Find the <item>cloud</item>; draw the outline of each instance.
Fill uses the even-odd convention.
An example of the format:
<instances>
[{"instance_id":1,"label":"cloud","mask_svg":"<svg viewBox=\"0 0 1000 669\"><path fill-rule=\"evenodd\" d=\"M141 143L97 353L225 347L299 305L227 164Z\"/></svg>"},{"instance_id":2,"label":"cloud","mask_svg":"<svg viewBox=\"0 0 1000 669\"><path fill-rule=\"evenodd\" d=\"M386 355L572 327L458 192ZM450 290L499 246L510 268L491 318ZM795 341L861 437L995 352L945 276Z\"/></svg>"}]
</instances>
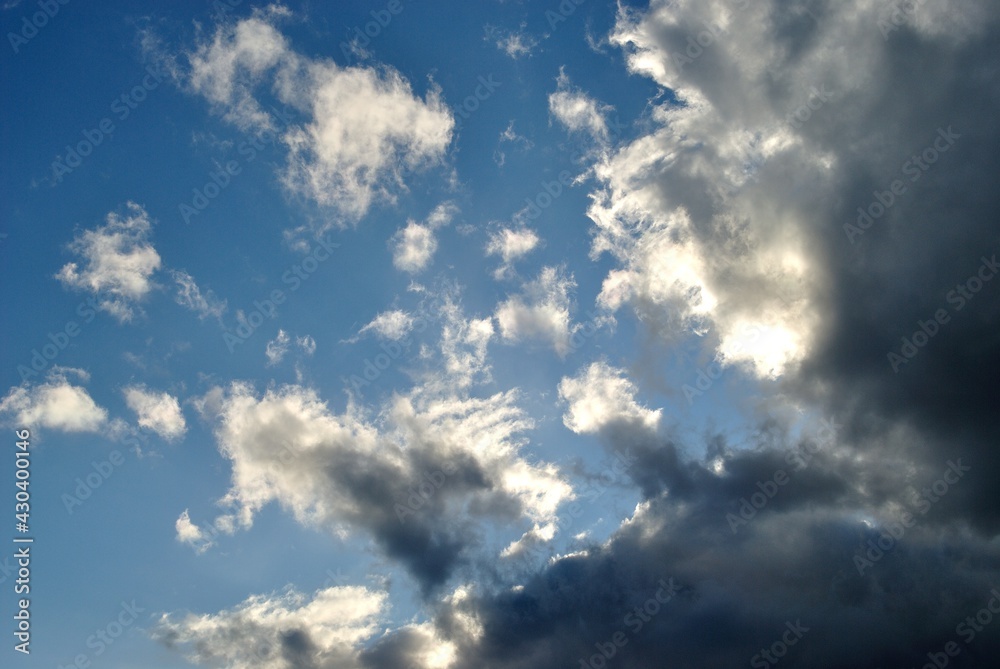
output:
<instances>
[{"instance_id":1,"label":"cloud","mask_svg":"<svg viewBox=\"0 0 1000 669\"><path fill-rule=\"evenodd\" d=\"M518 342L524 339L537 339L546 341L551 344L558 355L565 356L571 349L571 337L576 328L570 326L571 291L577 286L572 276L564 276L562 270L545 266L536 280L525 284L521 295L511 297L497 306L495 317L499 325L501 335L507 342Z\"/></svg>"},{"instance_id":2,"label":"cloud","mask_svg":"<svg viewBox=\"0 0 1000 669\"><path fill-rule=\"evenodd\" d=\"M69 247L74 254L82 258L82 265L71 261L54 276L68 287L89 292L97 296L99 308L112 314L121 322L130 321L134 314L134 307L155 287L150 278L161 265L161 258L148 240L152 225L147 212L138 204L129 201L125 216L113 212L108 214L105 225L85 231L76 237Z\"/></svg>"},{"instance_id":3,"label":"cloud","mask_svg":"<svg viewBox=\"0 0 1000 669\"><path fill-rule=\"evenodd\" d=\"M220 26L210 41L200 43L188 57L189 67L183 79L192 91L205 97L224 118L245 131L278 132L288 151L288 162L280 178L288 190L338 212L349 222L363 217L375 200L392 204L398 191L405 188L404 175L441 163L456 123L434 86L421 98L415 95L409 82L398 71L388 66L341 67L332 61L311 59L296 52L274 25L289 12L260 11L234 24ZM297 111L303 120L279 125L278 117L259 102L267 84L279 101Z\"/></svg>"},{"instance_id":4,"label":"cloud","mask_svg":"<svg viewBox=\"0 0 1000 669\"><path fill-rule=\"evenodd\" d=\"M232 608L213 614L162 615L152 630L152 637L168 647L184 651L187 659L193 663L229 667L259 667L263 669L296 669L300 667L361 667L358 657L362 642L375 634L386 607L386 594L355 586L337 586L318 591L310 598L292 589L267 595L254 595Z\"/></svg>"},{"instance_id":5,"label":"cloud","mask_svg":"<svg viewBox=\"0 0 1000 669\"><path fill-rule=\"evenodd\" d=\"M434 230L449 224L457 212L457 208L451 203L444 203L431 212L425 224L421 224L412 220L408 221L407 226L397 231L390 241L393 252L393 263L396 268L412 274L423 270L428 266L437 248L437 241L434 235Z\"/></svg>"},{"instance_id":6,"label":"cloud","mask_svg":"<svg viewBox=\"0 0 1000 669\"><path fill-rule=\"evenodd\" d=\"M426 590L440 585L469 557L468 553L477 543L477 522L504 519L510 523L543 523L551 520L561 502L572 497L572 490L552 464L528 462L518 453L524 442L519 435L533 425L516 405L514 391L480 399L440 394L417 388L410 395L394 397L384 408L382 421L373 424L352 407L344 414L332 413L314 390L296 384L272 389L259 396L248 384L236 383L225 389L215 389L200 403L204 414L213 421L220 452L232 463L232 487L219 503L233 514L241 527L249 529L258 510L274 500L302 523L320 526L337 533L359 529L369 534L383 553L401 562Z\"/></svg>"},{"instance_id":7,"label":"cloud","mask_svg":"<svg viewBox=\"0 0 1000 669\"><path fill-rule=\"evenodd\" d=\"M486 26L486 39L494 42L498 49L514 60L531 56L538 45L538 41L526 31L527 24L522 22L517 31L512 31L493 26Z\"/></svg>"},{"instance_id":8,"label":"cloud","mask_svg":"<svg viewBox=\"0 0 1000 669\"><path fill-rule=\"evenodd\" d=\"M503 264L494 273L494 277L499 280L511 273L513 262L526 255L539 246L541 241L536 232L528 228L504 228L490 235L490 239L486 247L486 256L500 255Z\"/></svg>"},{"instance_id":9,"label":"cloud","mask_svg":"<svg viewBox=\"0 0 1000 669\"><path fill-rule=\"evenodd\" d=\"M614 108L598 102L581 91L574 88L562 67L557 80L557 90L548 96L549 112L571 132L581 132L587 134L597 141L607 141L609 135L605 115Z\"/></svg>"},{"instance_id":10,"label":"cloud","mask_svg":"<svg viewBox=\"0 0 1000 669\"><path fill-rule=\"evenodd\" d=\"M127 386L123 392L128 407L137 414L139 426L153 431L165 439L172 441L184 436L186 429L186 424L177 399L165 392L159 393L149 390L143 385Z\"/></svg>"},{"instance_id":11,"label":"cloud","mask_svg":"<svg viewBox=\"0 0 1000 669\"><path fill-rule=\"evenodd\" d=\"M214 544L209 539L209 534L193 523L190 519L189 511L186 508L180 515L175 523L176 541L190 545L195 548L197 552L203 553Z\"/></svg>"},{"instance_id":12,"label":"cloud","mask_svg":"<svg viewBox=\"0 0 1000 669\"><path fill-rule=\"evenodd\" d=\"M567 428L578 434L596 433L615 421L637 422L650 430L655 430L660 420L661 410L652 411L641 406L634 400L638 389L627 377L624 370L611 367L606 362L595 362L575 377L565 377L560 383L558 389L560 398L569 405L563 421Z\"/></svg>"},{"instance_id":13,"label":"cloud","mask_svg":"<svg viewBox=\"0 0 1000 669\"><path fill-rule=\"evenodd\" d=\"M268 360L268 366L272 366L277 364L281 361L288 350L290 342L290 338L284 331L280 329L275 339L269 342L266 346L265 354Z\"/></svg>"},{"instance_id":14,"label":"cloud","mask_svg":"<svg viewBox=\"0 0 1000 669\"><path fill-rule=\"evenodd\" d=\"M67 373L77 373L85 381L89 379L85 373L67 368L55 368L49 374L45 382L37 385L26 384L12 388L0 403L0 412L21 427L32 428L49 428L65 432L99 432L108 424L108 411L97 404L83 387L72 385L67 378Z\"/></svg>"},{"instance_id":15,"label":"cloud","mask_svg":"<svg viewBox=\"0 0 1000 669\"><path fill-rule=\"evenodd\" d=\"M192 276L183 270L171 270L170 274L177 285L176 302L181 305L198 314L199 318L203 319L210 316L220 320L227 308L227 300L219 300L210 289L203 294Z\"/></svg>"},{"instance_id":16,"label":"cloud","mask_svg":"<svg viewBox=\"0 0 1000 669\"><path fill-rule=\"evenodd\" d=\"M372 332L379 338L392 341L398 341L404 338L414 327L414 318L406 312L401 310L390 310L378 314L374 319L359 330L358 336Z\"/></svg>"}]
</instances>

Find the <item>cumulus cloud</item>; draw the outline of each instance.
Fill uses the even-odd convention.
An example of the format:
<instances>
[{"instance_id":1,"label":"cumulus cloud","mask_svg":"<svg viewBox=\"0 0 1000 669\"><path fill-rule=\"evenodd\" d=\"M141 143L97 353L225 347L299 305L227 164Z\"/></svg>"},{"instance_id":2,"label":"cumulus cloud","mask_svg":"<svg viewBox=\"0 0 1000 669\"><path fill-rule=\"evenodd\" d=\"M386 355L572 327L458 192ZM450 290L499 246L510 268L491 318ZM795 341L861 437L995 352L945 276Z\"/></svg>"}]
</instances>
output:
<instances>
[{"instance_id":1,"label":"cumulus cloud","mask_svg":"<svg viewBox=\"0 0 1000 669\"><path fill-rule=\"evenodd\" d=\"M172 441L182 437L186 431L186 423L177 399L166 392L157 393L148 389L144 385L127 386L123 392L127 406L137 415L139 426L149 429L166 439Z\"/></svg>"},{"instance_id":2,"label":"cumulus cloud","mask_svg":"<svg viewBox=\"0 0 1000 669\"><path fill-rule=\"evenodd\" d=\"M0 412L19 427L36 428L49 428L65 432L100 432L108 423L108 411L97 404L82 386L73 385L66 376L72 373L78 375L84 381L88 380L88 375L80 370L59 367L52 370L43 383L37 384L28 383L12 388L0 403Z\"/></svg>"},{"instance_id":3,"label":"cumulus cloud","mask_svg":"<svg viewBox=\"0 0 1000 669\"><path fill-rule=\"evenodd\" d=\"M654 431L660 421L661 411L647 409L636 402L637 387L628 379L624 370L611 367L606 362L594 362L577 376L562 379L558 388L560 398L569 404L563 419L565 426L576 433L594 433L617 421L635 421Z\"/></svg>"},{"instance_id":4,"label":"cumulus cloud","mask_svg":"<svg viewBox=\"0 0 1000 669\"><path fill-rule=\"evenodd\" d=\"M80 262L71 262L62 267L55 277L68 287L89 292L97 296L99 307L123 322L132 320L136 306L154 287L151 277L161 266L160 256L148 240L152 227L149 216L143 207L133 202L128 202L125 214L109 213L105 224L92 230L86 230L77 236L68 248L81 258Z\"/></svg>"},{"instance_id":5,"label":"cumulus cloud","mask_svg":"<svg viewBox=\"0 0 1000 669\"><path fill-rule=\"evenodd\" d=\"M563 270L552 267L544 267L537 279L524 285L522 294L511 297L497 306L495 317L499 325L501 335L507 342L518 342L524 339L537 339L551 344L558 355L564 356L571 350L571 336L577 327L571 325L570 309L572 305L571 291L577 286L572 276L565 276Z\"/></svg>"},{"instance_id":6,"label":"cumulus cloud","mask_svg":"<svg viewBox=\"0 0 1000 669\"><path fill-rule=\"evenodd\" d=\"M272 389L259 396L248 384L237 383L224 390L217 388L201 406L212 418L220 451L232 464L232 487L219 503L232 511L242 528L250 527L257 512L271 501L278 502L300 522L324 527L333 532L364 530L387 555L402 562L426 589L443 583L465 558L475 540L474 521L492 518L538 523L551 519L561 501L572 497L572 490L552 464L527 462L519 452L525 441L519 436L533 424L515 404L516 393L500 393L484 399L425 393L419 388L407 396L394 396L379 423L371 422L351 408L345 414L333 414L313 389L295 385Z\"/></svg>"},{"instance_id":7,"label":"cumulus cloud","mask_svg":"<svg viewBox=\"0 0 1000 669\"><path fill-rule=\"evenodd\" d=\"M191 663L230 667L259 667L263 669L296 669L300 667L361 667L358 657L362 642L374 635L386 607L386 594L355 586L337 586L318 591L311 598L291 589L278 593L251 596L236 606L213 614L162 615L152 630L152 636L167 646L181 650Z\"/></svg>"},{"instance_id":8,"label":"cumulus cloud","mask_svg":"<svg viewBox=\"0 0 1000 669\"><path fill-rule=\"evenodd\" d=\"M502 263L494 273L494 277L499 280L511 273L513 262L526 255L539 246L541 241L536 232L526 227L518 228L504 228L492 234L486 247L486 256L500 256Z\"/></svg>"},{"instance_id":9,"label":"cumulus cloud","mask_svg":"<svg viewBox=\"0 0 1000 669\"><path fill-rule=\"evenodd\" d=\"M412 274L423 270L429 265L434 254L437 249L437 241L434 234L435 230L449 224L452 219L457 212L457 208L451 203L445 203L434 209L424 224L409 219L406 227L397 231L390 241L393 253L393 265L401 270Z\"/></svg>"},{"instance_id":10,"label":"cumulus cloud","mask_svg":"<svg viewBox=\"0 0 1000 669\"><path fill-rule=\"evenodd\" d=\"M486 26L486 39L494 42L498 49L514 60L531 56L534 50L538 45L538 41L526 30L527 24L522 22L518 30L514 31L492 26Z\"/></svg>"},{"instance_id":11,"label":"cumulus cloud","mask_svg":"<svg viewBox=\"0 0 1000 669\"><path fill-rule=\"evenodd\" d=\"M566 72L561 67L557 82L557 90L548 96L549 112L571 132L582 132L599 141L606 141L609 135L605 115L614 108L607 105L601 104L583 92L573 87Z\"/></svg>"},{"instance_id":12,"label":"cumulus cloud","mask_svg":"<svg viewBox=\"0 0 1000 669\"><path fill-rule=\"evenodd\" d=\"M378 314L374 319L360 329L357 335L361 336L370 332L382 339L396 341L403 339L414 327L414 317L402 310L390 310Z\"/></svg>"},{"instance_id":13,"label":"cumulus cloud","mask_svg":"<svg viewBox=\"0 0 1000 669\"><path fill-rule=\"evenodd\" d=\"M196 45L182 79L192 91L206 98L225 119L245 131L278 133L289 154L281 179L288 190L339 212L346 220L355 221L365 214L375 200L392 203L397 192L405 187L404 175L440 163L451 140L455 122L434 86L422 98L414 93L409 82L394 68L366 66L342 67L331 61L312 59L296 52L275 26L288 11L257 11L249 18L220 26L210 40ZM298 119L282 121L259 101L268 87L280 102L297 111Z\"/></svg>"}]
</instances>

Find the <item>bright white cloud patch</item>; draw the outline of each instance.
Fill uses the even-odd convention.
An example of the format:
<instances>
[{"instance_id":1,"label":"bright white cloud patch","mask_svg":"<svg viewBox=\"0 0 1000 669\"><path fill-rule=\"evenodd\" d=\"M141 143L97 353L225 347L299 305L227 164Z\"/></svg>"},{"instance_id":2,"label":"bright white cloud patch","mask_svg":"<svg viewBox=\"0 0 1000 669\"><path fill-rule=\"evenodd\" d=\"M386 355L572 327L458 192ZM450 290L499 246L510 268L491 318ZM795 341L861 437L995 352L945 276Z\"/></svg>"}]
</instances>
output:
<instances>
[{"instance_id":1,"label":"bright white cloud patch","mask_svg":"<svg viewBox=\"0 0 1000 669\"><path fill-rule=\"evenodd\" d=\"M165 439L174 440L184 436L186 429L186 424L177 399L165 392L159 393L148 390L144 385L126 387L123 392L128 407L137 414L139 425L153 431Z\"/></svg>"},{"instance_id":2,"label":"bright white cloud patch","mask_svg":"<svg viewBox=\"0 0 1000 669\"><path fill-rule=\"evenodd\" d=\"M526 339L535 339L549 342L560 356L566 355L571 348L571 337L576 328L571 328L570 309L572 305L571 292L576 286L572 276L564 276L561 270L551 267L544 267L537 280L525 284L522 294L510 298L498 306L495 315L502 337L509 342L516 342Z\"/></svg>"},{"instance_id":3,"label":"bright white cloud patch","mask_svg":"<svg viewBox=\"0 0 1000 669\"><path fill-rule=\"evenodd\" d=\"M136 303L142 300L154 287L150 277L161 265L161 258L148 240L152 225L147 212L138 204L129 201L126 215L110 212L104 225L78 235L70 245L70 250L83 260L66 264L55 276L68 287L89 292L97 296L99 307L124 322L132 319Z\"/></svg>"},{"instance_id":4,"label":"bright white cloud patch","mask_svg":"<svg viewBox=\"0 0 1000 669\"><path fill-rule=\"evenodd\" d=\"M108 411L97 404L83 387L72 385L65 375L70 372L76 372L86 381L88 376L84 373L59 367L50 373L44 383L37 385L27 384L12 388L0 404L0 413L12 417L19 427L34 428L49 428L66 432L99 432L108 422Z\"/></svg>"},{"instance_id":5,"label":"bright white cloud patch","mask_svg":"<svg viewBox=\"0 0 1000 669\"><path fill-rule=\"evenodd\" d=\"M557 83L557 90L548 97L550 113L571 132L584 132L596 140L606 141L608 137L608 129L605 116L612 108L602 104L572 86L566 73L561 68Z\"/></svg>"},{"instance_id":6,"label":"bright white cloud patch","mask_svg":"<svg viewBox=\"0 0 1000 669\"><path fill-rule=\"evenodd\" d=\"M278 364L283 358L287 352L290 344L290 339L287 333L279 329L277 336L266 345L265 354L268 360L268 365L271 366Z\"/></svg>"},{"instance_id":7,"label":"bright white cloud patch","mask_svg":"<svg viewBox=\"0 0 1000 669\"><path fill-rule=\"evenodd\" d=\"M381 339L397 341L405 337L412 330L414 323L414 318L406 312L401 310L391 310L380 313L370 322L360 329L358 334L363 335L371 332Z\"/></svg>"},{"instance_id":8,"label":"bright white cloud patch","mask_svg":"<svg viewBox=\"0 0 1000 669\"><path fill-rule=\"evenodd\" d=\"M281 12L258 12L252 17L218 29L210 42L200 45L190 57L189 86L223 112L224 118L246 130L279 132L288 150L288 163L281 179L288 189L355 220L364 215L375 199L391 203L397 190L403 187L404 174L439 163L451 139L455 121L434 87L422 99L414 93L409 82L392 67L341 67L329 60L314 60L296 53L273 25ZM278 100L296 110L301 118L280 120L286 125L279 129L279 119L260 104L258 90L269 83Z\"/></svg>"},{"instance_id":9,"label":"bright white cloud patch","mask_svg":"<svg viewBox=\"0 0 1000 669\"><path fill-rule=\"evenodd\" d=\"M434 231L441 227L449 224L457 211L456 207L450 203L445 203L435 208L423 224L410 220L405 228L399 229L390 241L393 252L393 263L398 269L410 273L415 273L424 269L429 265L434 254L437 249L437 242Z\"/></svg>"},{"instance_id":10,"label":"bright white cloud patch","mask_svg":"<svg viewBox=\"0 0 1000 669\"><path fill-rule=\"evenodd\" d=\"M624 370L612 367L604 362L595 362L576 376L564 378L559 385L559 397L569 405L563 419L564 425L575 433L584 434L596 433L606 426L615 422L638 423L650 430L654 430L660 421L661 410L649 410L636 402L637 387L627 378Z\"/></svg>"},{"instance_id":11,"label":"bright white cloud patch","mask_svg":"<svg viewBox=\"0 0 1000 669\"><path fill-rule=\"evenodd\" d=\"M500 279L507 275L511 272L513 262L526 255L539 246L541 241L536 232L528 228L504 228L492 234L486 248L486 256L493 256L498 255L502 260L502 264L494 273L495 278Z\"/></svg>"},{"instance_id":12,"label":"bright white cloud patch","mask_svg":"<svg viewBox=\"0 0 1000 669\"><path fill-rule=\"evenodd\" d=\"M235 607L212 614L162 615L153 629L153 636L169 646L181 648L190 662L214 666L272 669L296 669L300 667L361 667L358 656L362 642L378 632L378 624L386 606L386 594L354 586L337 586L318 591L311 599L293 590L278 594L251 596Z\"/></svg>"}]
</instances>

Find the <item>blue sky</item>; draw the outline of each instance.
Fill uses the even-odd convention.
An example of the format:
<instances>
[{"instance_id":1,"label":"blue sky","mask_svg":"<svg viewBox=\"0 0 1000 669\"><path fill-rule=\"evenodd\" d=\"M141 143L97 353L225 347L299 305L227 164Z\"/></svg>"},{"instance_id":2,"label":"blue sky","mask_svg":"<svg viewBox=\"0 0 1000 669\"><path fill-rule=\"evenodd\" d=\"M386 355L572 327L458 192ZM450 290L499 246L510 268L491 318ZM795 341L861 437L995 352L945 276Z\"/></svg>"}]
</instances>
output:
<instances>
[{"instance_id":1,"label":"blue sky","mask_svg":"<svg viewBox=\"0 0 1000 669\"><path fill-rule=\"evenodd\" d=\"M3 76L11 96L2 121L4 310L1 418L9 433L31 431L31 654L3 649L8 666L180 667L607 666L758 666L785 624L811 612L812 633L788 655L791 666L916 662L958 633L951 619L974 613L997 583L995 463L990 371L997 360L995 262L994 128L996 11L986 1L955 8L852 2L566 2L86 3L6 2ZM975 465L904 539L883 565L857 568L868 538L883 537L915 495L961 457ZM645 631L605 645L667 578L679 584ZM897 611L896 583L933 569L935 581L906 605L925 613L907 623ZM742 523L731 520L780 471L792 480ZM876 631L847 651L836 640L860 608ZM961 645L968 667L997 647L997 630ZM918 182L892 192L910 156L924 156ZM959 310L946 297L956 284L983 295ZM122 615L129 620L112 644L92 640ZM857 208L882 207L860 235ZM931 333L924 324L942 307L953 317ZM939 63L919 81L903 63ZM13 506L14 464L0 467ZM8 622L18 602L4 596Z\"/></svg>"}]
</instances>

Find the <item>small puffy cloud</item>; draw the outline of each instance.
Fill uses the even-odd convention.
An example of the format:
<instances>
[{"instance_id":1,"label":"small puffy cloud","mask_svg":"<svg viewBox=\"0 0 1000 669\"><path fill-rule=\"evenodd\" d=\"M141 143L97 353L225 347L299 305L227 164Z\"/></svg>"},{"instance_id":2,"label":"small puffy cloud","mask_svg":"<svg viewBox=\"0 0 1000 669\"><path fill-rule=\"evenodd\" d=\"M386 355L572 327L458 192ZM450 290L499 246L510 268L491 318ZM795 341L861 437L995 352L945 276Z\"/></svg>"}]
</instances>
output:
<instances>
[{"instance_id":1,"label":"small puffy cloud","mask_svg":"<svg viewBox=\"0 0 1000 669\"><path fill-rule=\"evenodd\" d=\"M414 93L409 82L393 67L340 67L334 61L311 59L296 52L274 24L289 11L260 10L240 22L220 26L211 39L202 43L188 56L189 68L182 76L192 91L205 97L224 118L243 130L278 132L288 151L288 162L280 178L288 190L337 211L355 221L365 214L374 200L393 203L396 191L403 188L404 174L440 163L451 140L455 120L434 87L421 98ZM279 101L297 112L301 118L279 118L261 105L262 90L269 86Z\"/></svg>"},{"instance_id":2,"label":"small puffy cloud","mask_svg":"<svg viewBox=\"0 0 1000 669\"><path fill-rule=\"evenodd\" d=\"M635 398L638 389L627 377L624 370L612 367L603 361L593 363L577 376L563 378L558 388L560 398L569 405L563 419L565 426L577 434L597 433L610 424L617 422L639 423L651 430L655 429L660 420L661 410L651 410L640 405Z\"/></svg>"},{"instance_id":3,"label":"small puffy cloud","mask_svg":"<svg viewBox=\"0 0 1000 669\"><path fill-rule=\"evenodd\" d=\"M401 229L392 237L391 242L393 253L393 264L397 269L410 273L415 273L421 271L429 264L432 257L437 248L437 242L431 228L411 220L406 227Z\"/></svg>"},{"instance_id":4,"label":"small puffy cloud","mask_svg":"<svg viewBox=\"0 0 1000 669\"><path fill-rule=\"evenodd\" d=\"M492 234L486 248L486 256L500 256L502 264L494 273L495 278L500 279L510 273L512 262L526 255L539 246L541 241L536 232L528 228L504 228Z\"/></svg>"},{"instance_id":5,"label":"small puffy cloud","mask_svg":"<svg viewBox=\"0 0 1000 669\"><path fill-rule=\"evenodd\" d=\"M359 336L370 332L385 340L397 341L405 337L412 329L414 325L414 317L402 310L390 310L378 314L372 321L367 324L358 332Z\"/></svg>"},{"instance_id":6,"label":"small puffy cloud","mask_svg":"<svg viewBox=\"0 0 1000 669\"><path fill-rule=\"evenodd\" d=\"M253 595L235 607L212 614L162 615L152 630L152 637L167 646L181 650L191 663L234 668L251 667L263 669L295 669L299 667L333 667L356 668L361 666L358 658L363 642L378 633L378 624L386 606L386 594L355 586L337 586L317 591L312 598L290 589L281 594Z\"/></svg>"},{"instance_id":7,"label":"small puffy cloud","mask_svg":"<svg viewBox=\"0 0 1000 669\"><path fill-rule=\"evenodd\" d=\"M271 366L278 364L287 352L290 344L290 339L287 333L280 329L275 339L271 341L266 345L265 354L268 360L268 365Z\"/></svg>"},{"instance_id":8,"label":"small puffy cloud","mask_svg":"<svg viewBox=\"0 0 1000 669\"><path fill-rule=\"evenodd\" d=\"M83 387L72 385L66 377L66 373L79 371L65 368L57 368L50 373L44 383L37 385L27 384L12 388L0 403L0 413L7 416L20 427L33 428L50 428L65 432L99 432L108 423L108 412L94 401ZM78 372L83 380L87 380L86 373Z\"/></svg>"},{"instance_id":9,"label":"small puffy cloud","mask_svg":"<svg viewBox=\"0 0 1000 669\"><path fill-rule=\"evenodd\" d=\"M561 68L557 83L557 90L549 96L549 109L551 114L571 132L583 132L600 141L606 141L608 137L608 130L605 114L614 108L600 103L572 86L566 73Z\"/></svg>"},{"instance_id":10,"label":"small puffy cloud","mask_svg":"<svg viewBox=\"0 0 1000 669\"><path fill-rule=\"evenodd\" d=\"M527 24L523 21L516 32L493 26L486 26L486 40L493 41L497 48L511 58L516 60L525 57L530 57L533 51L538 45L538 40L527 32Z\"/></svg>"},{"instance_id":11,"label":"small puffy cloud","mask_svg":"<svg viewBox=\"0 0 1000 669\"><path fill-rule=\"evenodd\" d=\"M570 324L571 291L577 286L572 276L564 276L562 270L545 266L537 279L524 285L522 294L511 297L497 307L495 316L502 336L507 342L516 342L526 339L544 340L551 344L558 355L565 356L571 348L571 336L575 330Z\"/></svg>"},{"instance_id":12,"label":"small puffy cloud","mask_svg":"<svg viewBox=\"0 0 1000 669\"><path fill-rule=\"evenodd\" d=\"M139 426L153 431L165 439L172 441L183 436L186 431L186 424L177 399L165 392L159 393L152 391L141 385L126 387L123 392L127 406L137 414Z\"/></svg>"},{"instance_id":13,"label":"small puffy cloud","mask_svg":"<svg viewBox=\"0 0 1000 669\"><path fill-rule=\"evenodd\" d=\"M212 546L209 533L203 530L191 521L188 510L186 508L180 515L175 523L176 541L190 545L195 548L198 553L202 553Z\"/></svg>"},{"instance_id":14,"label":"small puffy cloud","mask_svg":"<svg viewBox=\"0 0 1000 669\"><path fill-rule=\"evenodd\" d=\"M281 362L290 349L292 344L292 338L283 330L279 328L278 335L266 345L265 354L268 360L267 366L274 366ZM294 338L295 343L307 357L314 355L316 348L316 343L313 337L309 335Z\"/></svg>"},{"instance_id":15,"label":"small puffy cloud","mask_svg":"<svg viewBox=\"0 0 1000 669\"><path fill-rule=\"evenodd\" d=\"M175 297L177 303L197 313L201 320L209 316L220 319L227 308L227 301L219 300L211 290L202 292L192 276L183 270L171 270L170 274L176 283L177 291Z\"/></svg>"},{"instance_id":16,"label":"small puffy cloud","mask_svg":"<svg viewBox=\"0 0 1000 669\"><path fill-rule=\"evenodd\" d=\"M123 322L131 320L135 304L143 299L154 287L150 277L162 266L160 256L148 240L152 225L147 212L138 204L129 201L126 214L109 213L104 225L78 235L70 245L70 249L82 261L67 263L54 277L70 288L86 291L98 296L98 306Z\"/></svg>"},{"instance_id":17,"label":"small puffy cloud","mask_svg":"<svg viewBox=\"0 0 1000 669\"><path fill-rule=\"evenodd\" d=\"M437 241L434 234L434 230L449 224L457 211L456 207L450 203L444 203L434 209L423 224L409 219L407 226L397 231L390 241L393 252L393 263L396 268L409 273L419 272L428 266L437 248Z\"/></svg>"}]
</instances>

